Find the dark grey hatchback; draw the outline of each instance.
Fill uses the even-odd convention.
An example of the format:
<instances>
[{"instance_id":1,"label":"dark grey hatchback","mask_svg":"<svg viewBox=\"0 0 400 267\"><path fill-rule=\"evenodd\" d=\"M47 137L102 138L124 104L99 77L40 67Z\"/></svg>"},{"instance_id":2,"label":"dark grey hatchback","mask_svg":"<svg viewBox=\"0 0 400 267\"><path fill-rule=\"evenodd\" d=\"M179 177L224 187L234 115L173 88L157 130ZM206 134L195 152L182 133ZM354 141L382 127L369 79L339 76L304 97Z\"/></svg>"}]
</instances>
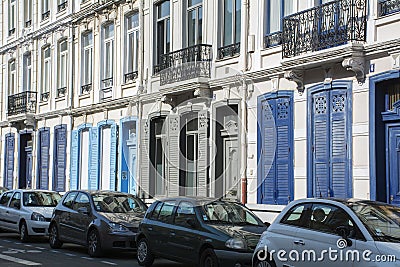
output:
<instances>
[{"instance_id":1,"label":"dark grey hatchback","mask_svg":"<svg viewBox=\"0 0 400 267\"><path fill-rule=\"evenodd\" d=\"M93 257L97 257L101 256L104 250L115 249L136 249L135 238L139 225L148 207L138 198L132 195L118 192L102 191L71 191L66 193L54 210L49 229L49 243L52 248L60 248L64 242L76 243L88 247L88 254Z\"/></svg>"},{"instance_id":2,"label":"dark grey hatchback","mask_svg":"<svg viewBox=\"0 0 400 267\"><path fill-rule=\"evenodd\" d=\"M145 217L140 225L137 237L137 261L142 266L151 266L155 257L166 258L175 261L198 265L202 267L230 266L234 267L251 266L252 255L261 235L268 228L256 215L240 203L204 198L179 197L157 201L151 205Z\"/></svg>"}]
</instances>

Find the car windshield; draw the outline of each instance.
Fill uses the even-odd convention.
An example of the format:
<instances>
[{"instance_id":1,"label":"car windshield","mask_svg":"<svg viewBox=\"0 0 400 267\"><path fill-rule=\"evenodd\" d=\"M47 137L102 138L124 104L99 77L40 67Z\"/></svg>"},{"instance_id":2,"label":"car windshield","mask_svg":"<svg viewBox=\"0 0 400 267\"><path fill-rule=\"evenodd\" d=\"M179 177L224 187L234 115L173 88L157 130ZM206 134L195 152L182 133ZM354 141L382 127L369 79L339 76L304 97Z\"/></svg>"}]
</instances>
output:
<instances>
[{"instance_id":1,"label":"car windshield","mask_svg":"<svg viewBox=\"0 0 400 267\"><path fill-rule=\"evenodd\" d=\"M217 201L209 203L203 205L204 210L205 214L203 216L203 220L207 223L218 223L238 225L262 225L261 221L249 210L245 207L239 204L220 201Z\"/></svg>"},{"instance_id":2,"label":"car windshield","mask_svg":"<svg viewBox=\"0 0 400 267\"><path fill-rule=\"evenodd\" d=\"M118 195L102 194L93 194L92 197L96 211L100 212L111 213L118 213L141 212L145 212L147 208L143 203L139 200L132 196L122 194Z\"/></svg>"},{"instance_id":3,"label":"car windshield","mask_svg":"<svg viewBox=\"0 0 400 267\"><path fill-rule=\"evenodd\" d=\"M55 192L24 192L23 195L23 202L24 206L29 207L54 207L57 205L61 198L60 194L59 194Z\"/></svg>"},{"instance_id":4,"label":"car windshield","mask_svg":"<svg viewBox=\"0 0 400 267\"><path fill-rule=\"evenodd\" d=\"M353 210L363 223L371 234L375 241L379 241L400 243L400 207L395 206L382 203L370 204L360 202L352 204L351 207Z\"/></svg>"}]
</instances>

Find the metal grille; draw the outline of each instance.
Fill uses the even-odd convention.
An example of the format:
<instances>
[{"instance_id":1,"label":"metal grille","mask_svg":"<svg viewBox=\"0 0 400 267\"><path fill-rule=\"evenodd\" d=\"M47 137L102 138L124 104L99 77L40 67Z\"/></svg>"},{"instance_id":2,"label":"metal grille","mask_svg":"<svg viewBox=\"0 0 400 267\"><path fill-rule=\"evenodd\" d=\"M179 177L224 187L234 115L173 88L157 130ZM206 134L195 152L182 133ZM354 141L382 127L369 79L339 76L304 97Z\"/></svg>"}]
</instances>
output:
<instances>
[{"instance_id":1,"label":"metal grille","mask_svg":"<svg viewBox=\"0 0 400 267\"><path fill-rule=\"evenodd\" d=\"M350 41L366 42L366 0L341 0L332 2L288 16L283 19L283 30L282 39L283 47L282 51L284 59L304 54L308 52L317 51L345 44Z\"/></svg>"},{"instance_id":2,"label":"metal grille","mask_svg":"<svg viewBox=\"0 0 400 267\"><path fill-rule=\"evenodd\" d=\"M379 16L383 16L398 12L400 12L400 0L380 0L378 4L378 11Z\"/></svg>"},{"instance_id":3,"label":"metal grille","mask_svg":"<svg viewBox=\"0 0 400 267\"><path fill-rule=\"evenodd\" d=\"M9 116L21 114L26 113L36 113L37 93L38 92L27 91L25 92L24 92L8 96L8 114Z\"/></svg>"}]
</instances>

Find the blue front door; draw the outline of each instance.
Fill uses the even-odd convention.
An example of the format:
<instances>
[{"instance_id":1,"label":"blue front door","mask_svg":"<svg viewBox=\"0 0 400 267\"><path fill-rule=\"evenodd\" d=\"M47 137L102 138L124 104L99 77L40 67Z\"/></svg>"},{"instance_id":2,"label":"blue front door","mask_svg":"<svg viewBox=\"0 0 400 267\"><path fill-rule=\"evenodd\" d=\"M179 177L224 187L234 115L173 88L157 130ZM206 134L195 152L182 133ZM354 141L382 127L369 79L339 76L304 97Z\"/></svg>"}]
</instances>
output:
<instances>
[{"instance_id":1,"label":"blue front door","mask_svg":"<svg viewBox=\"0 0 400 267\"><path fill-rule=\"evenodd\" d=\"M400 125L396 125L398 126L388 127L387 146L387 168L389 180L389 186L388 190L389 194L389 202L393 204L400 205Z\"/></svg>"}]
</instances>

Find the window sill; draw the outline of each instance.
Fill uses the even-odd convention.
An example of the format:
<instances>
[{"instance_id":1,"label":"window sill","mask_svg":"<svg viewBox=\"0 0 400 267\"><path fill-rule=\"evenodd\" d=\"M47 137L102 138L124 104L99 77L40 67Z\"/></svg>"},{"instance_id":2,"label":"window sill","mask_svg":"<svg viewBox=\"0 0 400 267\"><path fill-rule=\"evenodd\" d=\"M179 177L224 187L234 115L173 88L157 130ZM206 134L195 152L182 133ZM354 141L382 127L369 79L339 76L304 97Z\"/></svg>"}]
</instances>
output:
<instances>
[{"instance_id":1,"label":"window sill","mask_svg":"<svg viewBox=\"0 0 400 267\"><path fill-rule=\"evenodd\" d=\"M82 94L82 92L79 96L79 100L86 99L90 98L91 95L90 92L89 92Z\"/></svg>"},{"instance_id":2,"label":"window sill","mask_svg":"<svg viewBox=\"0 0 400 267\"><path fill-rule=\"evenodd\" d=\"M227 56L222 58L218 58L214 61L216 62L220 62L227 61L232 59L236 59L240 57L240 54L237 54L233 56Z\"/></svg>"}]
</instances>

